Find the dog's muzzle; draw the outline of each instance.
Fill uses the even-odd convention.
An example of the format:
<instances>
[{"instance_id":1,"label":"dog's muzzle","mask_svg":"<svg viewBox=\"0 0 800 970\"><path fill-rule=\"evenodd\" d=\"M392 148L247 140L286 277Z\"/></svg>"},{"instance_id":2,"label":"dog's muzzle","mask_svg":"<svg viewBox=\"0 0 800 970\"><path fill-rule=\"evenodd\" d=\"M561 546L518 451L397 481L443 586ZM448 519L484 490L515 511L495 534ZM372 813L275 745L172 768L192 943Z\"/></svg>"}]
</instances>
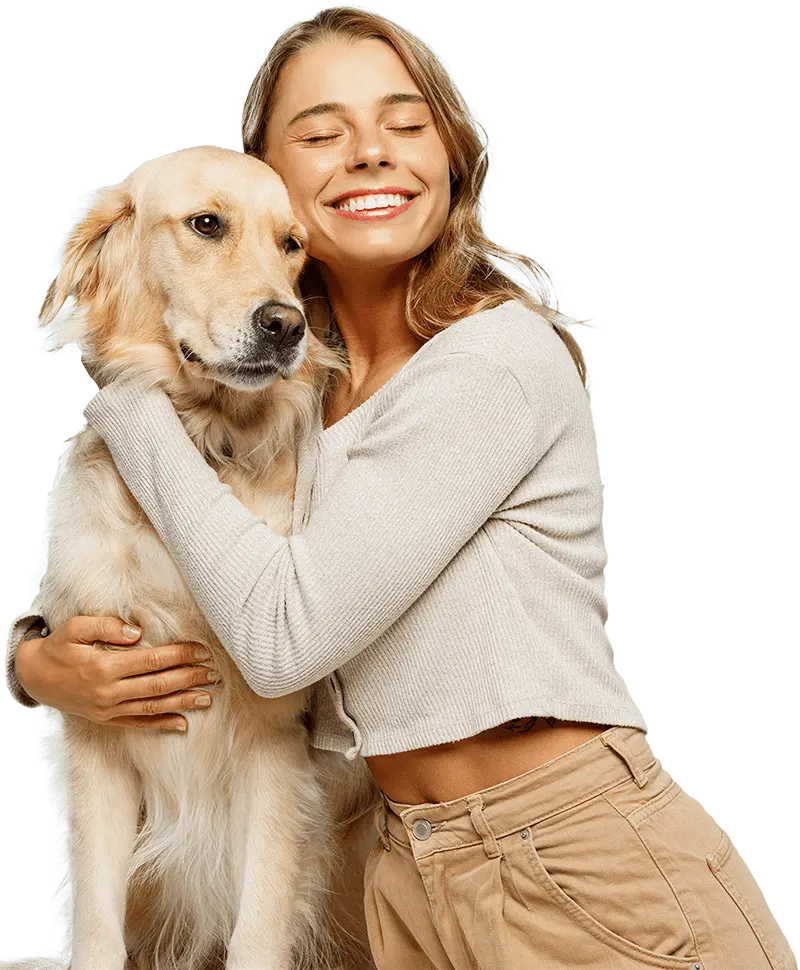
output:
<instances>
[{"instance_id":1,"label":"dog's muzzle","mask_svg":"<svg viewBox=\"0 0 800 970\"><path fill-rule=\"evenodd\" d=\"M252 336L246 355L235 360L208 362L202 358L184 341L180 341L180 351L185 360L198 363L213 371L244 379L248 383L268 375L285 374L297 365L297 347L304 337L306 330L306 322L300 308L275 301L269 301L258 306L251 316Z\"/></svg>"}]
</instances>

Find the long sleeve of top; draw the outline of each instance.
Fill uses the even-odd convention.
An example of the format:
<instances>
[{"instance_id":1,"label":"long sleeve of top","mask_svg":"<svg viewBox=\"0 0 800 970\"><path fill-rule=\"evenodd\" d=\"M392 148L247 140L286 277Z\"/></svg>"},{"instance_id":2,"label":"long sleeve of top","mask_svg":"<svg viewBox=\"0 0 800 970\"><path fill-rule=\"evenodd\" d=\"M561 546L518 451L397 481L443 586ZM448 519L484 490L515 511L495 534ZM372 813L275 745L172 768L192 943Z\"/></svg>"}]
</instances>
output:
<instances>
[{"instance_id":1,"label":"long sleeve of top","mask_svg":"<svg viewBox=\"0 0 800 970\"><path fill-rule=\"evenodd\" d=\"M270 698L305 688L333 671L373 641L410 606L532 467L547 435L542 406L528 401L514 373L503 364L477 354L459 352L431 358L415 367L412 381L400 379L387 388L381 409L349 456L347 469L305 531L287 538L274 532L263 519L250 512L207 464L190 439L165 392L130 382L109 385L97 393L84 410L88 421L104 437L121 474L183 574L202 612L254 691Z\"/></svg>"},{"instance_id":2,"label":"long sleeve of top","mask_svg":"<svg viewBox=\"0 0 800 970\"><path fill-rule=\"evenodd\" d=\"M17 679L15 669L16 649L23 636L31 627L36 619L42 619L39 611L42 605L40 595L37 593L29 609L15 618L12 622L9 632L6 656L6 681L13 698L26 707L37 707L41 705L26 693Z\"/></svg>"}]
</instances>

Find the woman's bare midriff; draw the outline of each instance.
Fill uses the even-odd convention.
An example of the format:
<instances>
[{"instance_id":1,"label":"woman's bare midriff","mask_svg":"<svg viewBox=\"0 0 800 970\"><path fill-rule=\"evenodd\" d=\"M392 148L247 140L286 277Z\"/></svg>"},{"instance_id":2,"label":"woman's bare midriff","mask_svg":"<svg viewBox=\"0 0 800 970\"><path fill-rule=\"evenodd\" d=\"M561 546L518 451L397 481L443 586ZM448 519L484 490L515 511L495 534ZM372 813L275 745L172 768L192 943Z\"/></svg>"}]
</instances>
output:
<instances>
[{"instance_id":1,"label":"woman's bare midriff","mask_svg":"<svg viewBox=\"0 0 800 970\"><path fill-rule=\"evenodd\" d=\"M395 754L370 756L365 759L377 782L391 800L404 804L415 804L448 801L506 781L543 764L606 731L611 726L530 716L518 718L459 741L432 746Z\"/></svg>"}]
</instances>

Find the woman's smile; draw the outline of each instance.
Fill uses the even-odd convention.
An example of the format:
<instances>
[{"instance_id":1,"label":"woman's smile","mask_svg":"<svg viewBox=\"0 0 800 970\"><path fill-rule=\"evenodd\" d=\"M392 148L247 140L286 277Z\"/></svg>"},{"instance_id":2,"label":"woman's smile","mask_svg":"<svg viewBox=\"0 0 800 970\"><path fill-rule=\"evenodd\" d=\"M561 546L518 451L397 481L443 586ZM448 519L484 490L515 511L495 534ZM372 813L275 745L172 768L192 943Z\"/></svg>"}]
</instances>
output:
<instances>
[{"instance_id":1,"label":"woman's smile","mask_svg":"<svg viewBox=\"0 0 800 970\"><path fill-rule=\"evenodd\" d=\"M324 206L337 216L356 221L365 221L384 220L394 218L408 211L416 197L397 194L376 194L346 198L332 205Z\"/></svg>"}]
</instances>

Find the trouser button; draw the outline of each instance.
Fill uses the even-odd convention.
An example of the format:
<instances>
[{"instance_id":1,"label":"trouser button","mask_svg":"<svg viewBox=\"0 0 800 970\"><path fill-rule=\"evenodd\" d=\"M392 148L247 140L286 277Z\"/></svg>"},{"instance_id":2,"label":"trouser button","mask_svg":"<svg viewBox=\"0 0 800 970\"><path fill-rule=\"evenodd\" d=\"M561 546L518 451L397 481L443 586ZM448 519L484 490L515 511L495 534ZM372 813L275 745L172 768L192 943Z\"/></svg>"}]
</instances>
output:
<instances>
[{"instance_id":1,"label":"trouser button","mask_svg":"<svg viewBox=\"0 0 800 970\"><path fill-rule=\"evenodd\" d=\"M412 826L412 832L415 838L419 840L427 840L432 833L432 826L428 819L417 819Z\"/></svg>"}]
</instances>

